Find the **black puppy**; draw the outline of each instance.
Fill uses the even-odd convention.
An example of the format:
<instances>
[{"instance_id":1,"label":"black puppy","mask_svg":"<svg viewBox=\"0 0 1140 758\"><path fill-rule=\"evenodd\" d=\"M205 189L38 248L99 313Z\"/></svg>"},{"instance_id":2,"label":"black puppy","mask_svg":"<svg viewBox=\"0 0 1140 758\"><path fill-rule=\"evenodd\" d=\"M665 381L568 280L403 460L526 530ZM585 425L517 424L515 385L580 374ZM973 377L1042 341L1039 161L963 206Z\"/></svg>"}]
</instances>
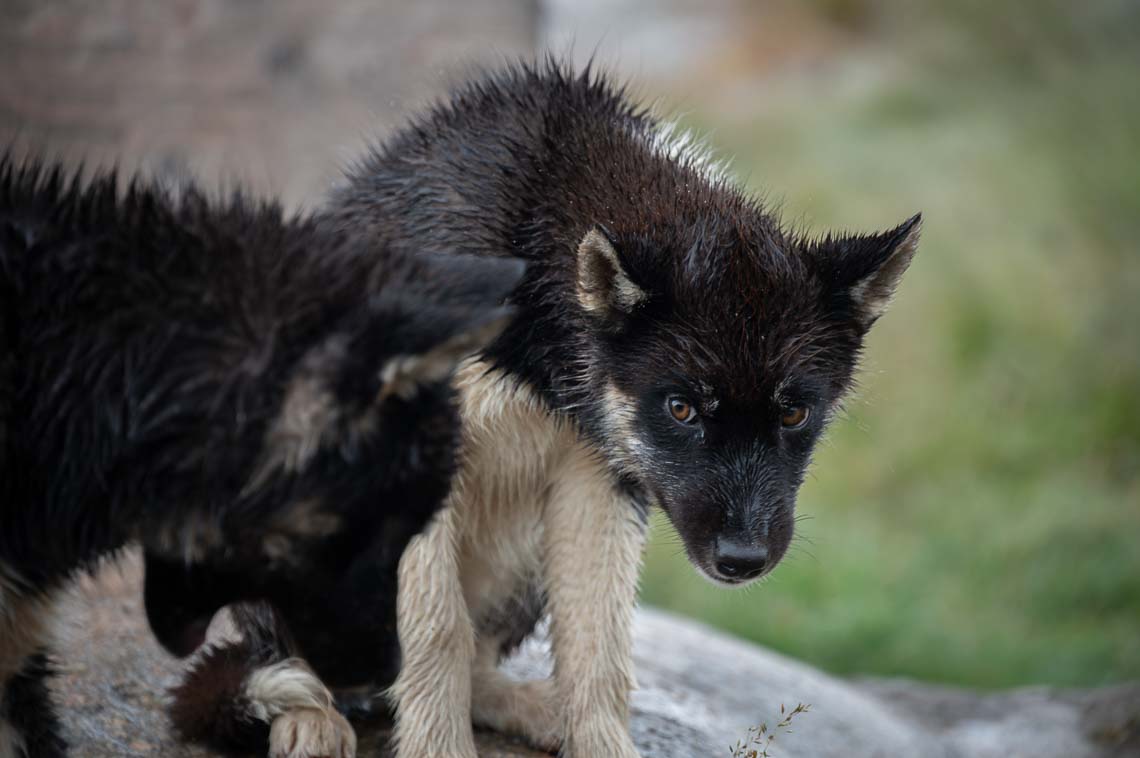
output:
<instances>
[{"instance_id":1,"label":"black puppy","mask_svg":"<svg viewBox=\"0 0 1140 758\"><path fill-rule=\"evenodd\" d=\"M457 361L496 336L507 312L497 305L523 272L518 262L473 260L443 265L425 255L400 255L323 227L319 219L286 219L278 207L237 198L215 205L191 188L178 198L136 181L123 191L112 174L84 183L50 167L0 156L0 756L59 756L66 752L45 688L47 638L55 599L71 575L131 542L144 544L154 569L182 582L181 572L199 565L220 582L184 604L182 617L150 616L164 643L183 653L197 646L213 608L239 598L266 598L277 611L280 627L304 629L315 645L340 635L336 596L358 582L392 589L396 562L406 542L426 524L447 493L455 462L458 419L448 378ZM355 738L318 681L289 671L256 680L259 709L249 726L263 735L276 713L288 707L291 715L273 726L277 739L296 742L301 732L328 754L351 755ZM391 624L392 602L374 601L368 615L349 624Z\"/></svg>"},{"instance_id":2,"label":"black puppy","mask_svg":"<svg viewBox=\"0 0 1140 758\"><path fill-rule=\"evenodd\" d=\"M527 274L509 297L517 313L499 338L455 375L463 423L463 460L446 506L400 560L398 603L399 672L388 694L396 709L395 746L400 757L476 758L472 724L524 735L532 743L568 758L633 758L638 754L627 728L633 675L631 628L648 507L659 506L677 529L693 567L717 585L741 588L774 570L792 542L796 498L818 441L851 387L866 336L885 309L916 252L921 222L918 215L880 234L836 234L813 238L794 232L731 180L697 143L637 105L607 78L547 62L512 67L475 79L368 153L327 205L337 227L401 250L462 247L490 261L507 254L528 260ZM555 675L549 680L513 682L497 664L549 612Z\"/></svg>"}]
</instances>

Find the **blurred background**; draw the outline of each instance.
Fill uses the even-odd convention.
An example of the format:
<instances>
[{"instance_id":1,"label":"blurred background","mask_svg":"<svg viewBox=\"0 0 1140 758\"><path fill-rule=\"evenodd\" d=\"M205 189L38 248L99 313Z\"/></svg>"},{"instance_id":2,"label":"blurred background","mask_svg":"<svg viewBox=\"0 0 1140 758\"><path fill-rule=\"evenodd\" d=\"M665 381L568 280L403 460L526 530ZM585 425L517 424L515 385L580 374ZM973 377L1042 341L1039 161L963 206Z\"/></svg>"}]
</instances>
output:
<instances>
[{"instance_id":1,"label":"blurred background","mask_svg":"<svg viewBox=\"0 0 1140 758\"><path fill-rule=\"evenodd\" d=\"M921 209L926 219L922 247L892 310L873 333L859 391L823 446L800 501L799 537L790 556L764 585L740 593L716 589L696 576L666 524L656 522L643 587L644 601L685 613L837 673L909 676L986 688L1029 683L1089 685L1140 677L1140 5L1132 0L916 3L905 0L467 0L463 2L256 0L1 0L0 5L0 143L90 165L117 164L167 179L196 178L218 188L240 181L295 208L314 207L351 158L472 69L548 49L582 63L593 55L644 99L706 136L746 185L805 228L882 229Z\"/></svg>"}]
</instances>

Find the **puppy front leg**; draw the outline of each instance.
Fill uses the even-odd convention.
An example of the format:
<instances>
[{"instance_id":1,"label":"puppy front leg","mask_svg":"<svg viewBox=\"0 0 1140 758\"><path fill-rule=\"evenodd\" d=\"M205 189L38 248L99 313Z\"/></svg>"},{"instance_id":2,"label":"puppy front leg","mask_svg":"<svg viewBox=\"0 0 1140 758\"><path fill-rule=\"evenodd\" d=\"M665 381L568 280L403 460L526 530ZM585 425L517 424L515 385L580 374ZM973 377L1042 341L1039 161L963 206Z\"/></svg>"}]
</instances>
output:
<instances>
[{"instance_id":1,"label":"puppy front leg","mask_svg":"<svg viewBox=\"0 0 1140 758\"><path fill-rule=\"evenodd\" d=\"M425 532L412 540L399 562L397 623L402 655L401 670L389 694L396 708L394 739L398 758L424 758L431 756L454 758L476 758L471 715L472 666L475 656L475 637L458 572L456 511L445 507Z\"/></svg>"},{"instance_id":2,"label":"puppy front leg","mask_svg":"<svg viewBox=\"0 0 1140 758\"><path fill-rule=\"evenodd\" d=\"M595 454L583 448L571 455L557 474L544 518L545 575L551 615L556 686L563 704L563 754L568 758L635 758L638 754L629 733L629 694L635 685L632 661L632 624L638 577L646 530L643 515L628 497L618 492L608 468Z\"/></svg>"},{"instance_id":3,"label":"puppy front leg","mask_svg":"<svg viewBox=\"0 0 1140 758\"><path fill-rule=\"evenodd\" d=\"M356 754L356 735L348 722L335 708L332 694L301 658L282 618L266 603L243 603L232 607L233 625L241 638L210 642L186 673L181 683L171 691L170 716L176 731L184 740L208 743L228 753L238 749L266 753L272 758L353 758Z\"/></svg>"}]
</instances>

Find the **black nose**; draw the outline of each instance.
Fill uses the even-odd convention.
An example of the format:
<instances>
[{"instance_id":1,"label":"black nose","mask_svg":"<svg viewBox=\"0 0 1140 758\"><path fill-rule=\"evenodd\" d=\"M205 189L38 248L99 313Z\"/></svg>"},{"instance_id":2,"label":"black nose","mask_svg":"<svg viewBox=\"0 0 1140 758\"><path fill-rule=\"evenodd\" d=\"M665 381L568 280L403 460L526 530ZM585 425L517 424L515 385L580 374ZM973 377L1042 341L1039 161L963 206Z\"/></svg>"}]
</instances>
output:
<instances>
[{"instance_id":1,"label":"black nose","mask_svg":"<svg viewBox=\"0 0 1140 758\"><path fill-rule=\"evenodd\" d=\"M767 564L768 552L764 546L745 544L729 540L718 539L716 544L715 567L718 573L726 579L731 580L742 581L754 578L763 572Z\"/></svg>"}]
</instances>

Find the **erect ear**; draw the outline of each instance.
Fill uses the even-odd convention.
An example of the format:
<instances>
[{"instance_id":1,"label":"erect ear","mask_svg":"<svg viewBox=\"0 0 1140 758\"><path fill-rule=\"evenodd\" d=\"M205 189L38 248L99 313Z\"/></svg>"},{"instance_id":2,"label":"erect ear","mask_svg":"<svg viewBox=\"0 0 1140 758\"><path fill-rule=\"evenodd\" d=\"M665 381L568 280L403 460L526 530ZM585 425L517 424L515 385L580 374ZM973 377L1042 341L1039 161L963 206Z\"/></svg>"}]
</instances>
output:
<instances>
[{"instance_id":1,"label":"erect ear","mask_svg":"<svg viewBox=\"0 0 1140 758\"><path fill-rule=\"evenodd\" d=\"M632 311L647 299L647 295L629 276L623 267L616 249L608 237L596 226L585 235L579 244L577 252L577 294L579 302L583 309L590 313L605 317L618 313L628 313Z\"/></svg>"},{"instance_id":2,"label":"erect ear","mask_svg":"<svg viewBox=\"0 0 1140 758\"><path fill-rule=\"evenodd\" d=\"M910 264L916 251L921 229L921 214L917 214L895 228L879 235L861 236L825 240L816 251L829 284L838 290L845 291L853 309L856 321L865 329L869 328L885 311L903 274Z\"/></svg>"},{"instance_id":3,"label":"erect ear","mask_svg":"<svg viewBox=\"0 0 1140 758\"><path fill-rule=\"evenodd\" d=\"M380 374L381 388L379 396L382 400L394 394L406 398L414 394L417 387L446 379L461 361L487 347L507 325L514 309L503 304L525 275L526 267L524 261L513 258L496 258L450 253L425 253L420 256L428 268L424 274L426 292L417 292L414 288L387 295L381 299L380 313L390 316L399 312L401 326L396 330L384 329L400 347L384 364Z\"/></svg>"},{"instance_id":4,"label":"erect ear","mask_svg":"<svg viewBox=\"0 0 1140 758\"><path fill-rule=\"evenodd\" d=\"M382 401L393 394L406 399L412 397L420 386L446 380L461 361L483 349L500 334L509 321L515 309L504 307L482 309L452 308L436 311L431 319L436 339L434 344L414 352L397 354L386 361L380 375L381 387L378 400Z\"/></svg>"}]
</instances>

